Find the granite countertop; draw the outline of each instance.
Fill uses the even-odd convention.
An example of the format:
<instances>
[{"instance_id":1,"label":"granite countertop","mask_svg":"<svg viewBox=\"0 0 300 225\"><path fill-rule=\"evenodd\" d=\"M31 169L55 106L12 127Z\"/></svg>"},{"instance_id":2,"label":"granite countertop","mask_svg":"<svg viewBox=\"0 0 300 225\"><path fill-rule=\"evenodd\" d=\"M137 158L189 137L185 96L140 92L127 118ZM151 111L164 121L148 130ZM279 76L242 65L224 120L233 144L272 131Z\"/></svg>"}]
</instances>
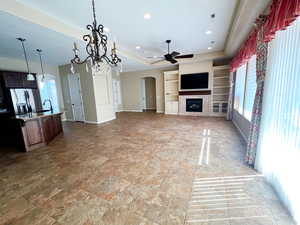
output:
<instances>
[{"instance_id":1,"label":"granite countertop","mask_svg":"<svg viewBox=\"0 0 300 225\"><path fill-rule=\"evenodd\" d=\"M37 119L39 118L46 117L54 115L59 115L63 113L64 112L59 112L55 111L53 112L47 111L49 112L33 113L21 115L16 115L12 118L14 119L23 120L25 122L31 120Z\"/></svg>"}]
</instances>

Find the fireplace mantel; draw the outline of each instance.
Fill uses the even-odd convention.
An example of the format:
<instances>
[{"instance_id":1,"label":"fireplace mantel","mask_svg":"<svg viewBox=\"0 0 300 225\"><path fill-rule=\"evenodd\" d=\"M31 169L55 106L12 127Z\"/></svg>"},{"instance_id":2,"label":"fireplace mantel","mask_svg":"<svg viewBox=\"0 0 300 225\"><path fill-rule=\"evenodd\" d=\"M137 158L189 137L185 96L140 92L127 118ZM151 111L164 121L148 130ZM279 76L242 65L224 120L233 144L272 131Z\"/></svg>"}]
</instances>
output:
<instances>
[{"instance_id":1,"label":"fireplace mantel","mask_svg":"<svg viewBox=\"0 0 300 225\"><path fill-rule=\"evenodd\" d=\"M201 91L179 91L179 95L211 95L211 90L203 90Z\"/></svg>"}]
</instances>

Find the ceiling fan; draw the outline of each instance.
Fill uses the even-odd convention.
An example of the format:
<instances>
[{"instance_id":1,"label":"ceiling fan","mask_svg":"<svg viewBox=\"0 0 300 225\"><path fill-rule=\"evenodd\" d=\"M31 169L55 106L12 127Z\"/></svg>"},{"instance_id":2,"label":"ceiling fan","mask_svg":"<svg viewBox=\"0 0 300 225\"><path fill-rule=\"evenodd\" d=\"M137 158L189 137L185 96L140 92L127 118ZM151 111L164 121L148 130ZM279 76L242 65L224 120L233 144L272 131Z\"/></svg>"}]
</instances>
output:
<instances>
[{"instance_id":1,"label":"ceiling fan","mask_svg":"<svg viewBox=\"0 0 300 225\"><path fill-rule=\"evenodd\" d=\"M179 52L173 51L174 52L170 53L170 46L171 40L166 40L166 42L168 46L168 53L162 57L161 56L162 60L156 61L150 64L154 64L159 63L165 61L167 61L173 64L176 64L178 61L175 59L182 59L189 58L193 58L194 55L192 54L182 55L181 56Z\"/></svg>"}]
</instances>

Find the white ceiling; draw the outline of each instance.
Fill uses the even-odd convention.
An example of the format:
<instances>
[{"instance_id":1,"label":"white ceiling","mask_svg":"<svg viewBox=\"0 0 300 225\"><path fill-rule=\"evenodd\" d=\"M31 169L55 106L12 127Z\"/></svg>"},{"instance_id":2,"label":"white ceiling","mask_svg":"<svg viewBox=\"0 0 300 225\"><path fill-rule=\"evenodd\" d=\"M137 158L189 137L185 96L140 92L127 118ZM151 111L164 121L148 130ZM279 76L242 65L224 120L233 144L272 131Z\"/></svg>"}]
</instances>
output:
<instances>
[{"instance_id":1,"label":"white ceiling","mask_svg":"<svg viewBox=\"0 0 300 225\"><path fill-rule=\"evenodd\" d=\"M112 40L115 36L118 42L128 51L143 57L165 55L166 47L164 42L167 38L172 40L171 50L175 50L184 53L204 53L224 50L225 43L236 6L237 0L138 0L133 0L129 1L119 0L110 1L96 0L97 20L110 29L109 35ZM45 53L46 61L51 64L59 65L68 63L72 55L71 49L73 38L46 28L36 24L31 23L6 13L0 11L0 20L5 22L0 24L1 35L0 36L0 56L8 56L15 57L20 56L20 46L14 38L21 36L28 39L28 49L31 51L38 47L44 49ZM86 24L90 24L92 20L91 7L91 0L46 0L42 1L38 0L19 0L17 1L42 12L76 28L85 29ZM131 68L125 70L133 70L150 68L149 66L132 60L124 59L124 68ZM150 13L152 17L149 21L143 18L144 13ZM215 42L211 51L207 49L211 41ZM212 30L212 34L208 35L204 33L208 30ZM214 13L216 15L215 19L211 19L210 15ZM135 46L141 46L142 50L136 50Z\"/></svg>"}]
</instances>

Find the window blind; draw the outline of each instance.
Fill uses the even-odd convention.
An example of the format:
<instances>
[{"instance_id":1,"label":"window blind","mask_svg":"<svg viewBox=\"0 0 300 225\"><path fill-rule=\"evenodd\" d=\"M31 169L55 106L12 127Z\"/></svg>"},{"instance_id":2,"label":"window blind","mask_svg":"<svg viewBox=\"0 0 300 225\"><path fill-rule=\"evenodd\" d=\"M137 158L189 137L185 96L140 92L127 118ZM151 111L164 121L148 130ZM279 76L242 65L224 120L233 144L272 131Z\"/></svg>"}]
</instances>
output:
<instances>
[{"instance_id":1,"label":"window blind","mask_svg":"<svg viewBox=\"0 0 300 225\"><path fill-rule=\"evenodd\" d=\"M250 122L251 120L252 114L252 110L255 96L256 92L256 55L255 55L251 57L251 58L248 62L246 79L246 83L244 105L244 115Z\"/></svg>"},{"instance_id":2,"label":"window blind","mask_svg":"<svg viewBox=\"0 0 300 225\"><path fill-rule=\"evenodd\" d=\"M261 124L256 164L256 168L263 173L266 177L273 185L286 205L290 210L296 220L300 223L300 199L299 195L300 185L299 175L300 167L300 65L299 61L300 57L300 21L298 18L292 25L285 30L277 33L275 38L270 44L269 49L268 62L263 103L263 107Z\"/></svg>"},{"instance_id":3,"label":"window blind","mask_svg":"<svg viewBox=\"0 0 300 225\"><path fill-rule=\"evenodd\" d=\"M243 112L244 96L245 86L246 72L247 64L244 64L244 65L238 68L236 72L235 92L234 105L234 109L238 111L241 114L243 114Z\"/></svg>"}]
</instances>

